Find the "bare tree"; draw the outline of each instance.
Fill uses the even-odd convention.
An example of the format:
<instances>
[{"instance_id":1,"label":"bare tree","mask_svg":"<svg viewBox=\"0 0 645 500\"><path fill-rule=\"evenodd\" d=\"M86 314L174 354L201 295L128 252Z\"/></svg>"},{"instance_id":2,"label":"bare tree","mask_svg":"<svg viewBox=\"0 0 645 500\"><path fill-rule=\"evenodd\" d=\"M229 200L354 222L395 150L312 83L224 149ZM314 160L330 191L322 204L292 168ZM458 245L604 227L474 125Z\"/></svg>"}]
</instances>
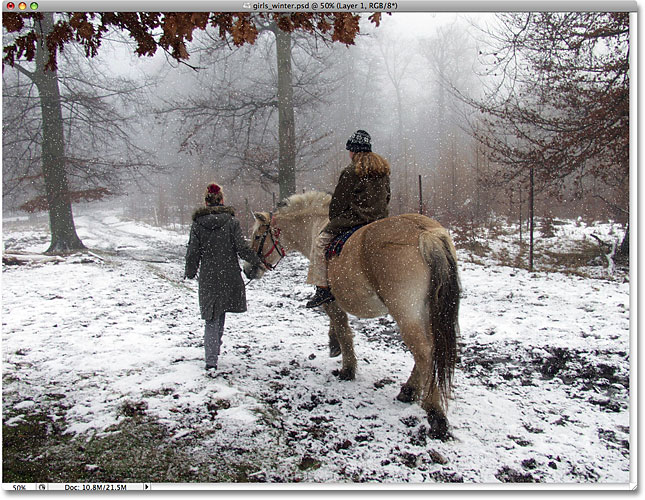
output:
<instances>
[{"instance_id":1,"label":"bare tree","mask_svg":"<svg viewBox=\"0 0 645 500\"><path fill-rule=\"evenodd\" d=\"M29 69L21 64L16 63L14 67L33 82L37 90L42 123L42 133L39 138L42 170L50 216L51 244L46 253L61 253L85 248L76 232L72 213L68 179L65 167L65 155L64 128L58 74L57 70L45 70L49 57L49 49L39 42L34 50L35 68ZM36 37L42 41L54 30L54 13L44 13L41 19L34 19L33 27Z\"/></svg>"},{"instance_id":2,"label":"bare tree","mask_svg":"<svg viewBox=\"0 0 645 500\"><path fill-rule=\"evenodd\" d=\"M273 23L266 23L265 28L253 47L243 48L227 52L225 56L213 50L200 53L199 67L203 68L189 76L192 82L185 86L189 95L182 99L166 99L159 111L162 115L178 117L181 124L178 132L182 137L181 152L196 156L199 163L211 165L213 174L233 182L242 181L252 184L259 184L270 192L277 183L281 199L295 192L296 173L321 165L321 151L325 149L328 132L315 125L315 115L325 103L325 96L332 91L338 80L338 76L326 76L334 68L333 52L325 40L305 34L287 33L288 37ZM212 42L209 38L198 40L205 47ZM298 110L298 125L296 129L295 114Z\"/></svg>"},{"instance_id":3,"label":"bare tree","mask_svg":"<svg viewBox=\"0 0 645 500\"><path fill-rule=\"evenodd\" d=\"M480 111L479 124L475 131L476 138L484 145L491 159L499 168L490 182L496 184L516 181L528 187L530 197L534 190L547 190L554 195L562 197L567 192L579 197L585 193L585 179L594 178L613 189L617 200L625 211L628 207L629 160L629 14L588 12L545 13L500 14L498 28L491 32L494 45L483 54L491 73L496 75L493 86L482 99L465 99Z\"/></svg>"},{"instance_id":4,"label":"bare tree","mask_svg":"<svg viewBox=\"0 0 645 500\"><path fill-rule=\"evenodd\" d=\"M140 55L152 55L160 47L178 61L185 61L189 56L186 44L192 40L195 29L217 28L222 39L230 35L235 46L256 42L258 31L249 13L145 13L131 12L73 13L55 22L53 13L4 13L2 26L13 36L5 38L3 64L14 66L33 80L39 92L43 126L42 149L42 163L49 210L52 241L48 252L65 252L83 248L74 226L64 154L65 143L57 73L57 51L74 42L82 45L88 58L95 56L106 33L115 28L128 32L137 45L136 52ZM347 13L300 13L294 15L266 14L267 18L274 18L282 30L291 32L299 30L315 33L332 33L331 40L351 44L359 31L358 16ZM36 70L30 71L18 63L21 58L36 62ZM381 14L373 14L370 19L378 25Z\"/></svg>"},{"instance_id":5,"label":"bare tree","mask_svg":"<svg viewBox=\"0 0 645 500\"><path fill-rule=\"evenodd\" d=\"M61 127L65 138L61 155L67 181L67 195L70 202L91 201L122 192L125 183L142 180L143 176L158 167L153 155L137 144L135 125L142 113L141 108L145 99L146 85L107 75L106 70L72 50L68 50L62 57L62 63L56 71L61 123L56 125ZM40 96L35 83L20 71L4 73L3 99L6 109L11 110L11 122L5 115L3 141L3 195L14 205L28 211L46 211L49 207L49 200L43 193L46 189L46 181L43 174L43 139L45 122L39 109Z\"/></svg>"},{"instance_id":6,"label":"bare tree","mask_svg":"<svg viewBox=\"0 0 645 500\"><path fill-rule=\"evenodd\" d=\"M471 148L468 136L462 130L467 123L460 108L463 104L455 97L452 89L474 89L473 63L476 58L476 49L463 24L460 19L455 18L449 22L438 26L433 37L420 40L420 49L429 70L432 93L430 97L434 103L433 116L435 127L430 129L432 135L429 139L437 154L435 180L439 185L439 207L447 210L451 216L457 215L458 207L458 198L468 199L467 186L472 178L465 165L471 161L467 153Z\"/></svg>"},{"instance_id":7,"label":"bare tree","mask_svg":"<svg viewBox=\"0 0 645 500\"><path fill-rule=\"evenodd\" d=\"M406 111L404 106L405 86L406 81L410 76L411 65L415 57L408 44L397 43L392 38L385 36L377 36L376 42L381 58L381 63L385 69L385 73L394 91L396 106L396 114L397 118L395 135L398 166L403 168L402 190L400 190L400 211L405 211L410 204L409 200L410 188L410 180L417 177L410 174L410 149L409 138L406 130L408 121L405 119Z\"/></svg>"}]
</instances>

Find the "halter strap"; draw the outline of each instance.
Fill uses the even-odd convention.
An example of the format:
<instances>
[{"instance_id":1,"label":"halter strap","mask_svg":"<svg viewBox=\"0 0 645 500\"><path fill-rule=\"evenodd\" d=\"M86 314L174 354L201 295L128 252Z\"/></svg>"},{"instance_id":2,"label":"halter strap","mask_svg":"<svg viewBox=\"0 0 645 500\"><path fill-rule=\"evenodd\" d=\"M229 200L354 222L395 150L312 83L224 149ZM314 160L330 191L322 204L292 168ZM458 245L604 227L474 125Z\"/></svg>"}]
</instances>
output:
<instances>
[{"instance_id":1,"label":"halter strap","mask_svg":"<svg viewBox=\"0 0 645 500\"><path fill-rule=\"evenodd\" d=\"M273 213L271 211L270 216L270 220L258 246L257 255L263 264L270 270L274 270L277 265L286 255L284 248L279 241L280 229L276 227L272 229L272 225L274 221ZM266 260L276 249L280 256L279 260L273 265L269 264ZM272 245L269 251L263 254L264 243L270 235Z\"/></svg>"}]
</instances>

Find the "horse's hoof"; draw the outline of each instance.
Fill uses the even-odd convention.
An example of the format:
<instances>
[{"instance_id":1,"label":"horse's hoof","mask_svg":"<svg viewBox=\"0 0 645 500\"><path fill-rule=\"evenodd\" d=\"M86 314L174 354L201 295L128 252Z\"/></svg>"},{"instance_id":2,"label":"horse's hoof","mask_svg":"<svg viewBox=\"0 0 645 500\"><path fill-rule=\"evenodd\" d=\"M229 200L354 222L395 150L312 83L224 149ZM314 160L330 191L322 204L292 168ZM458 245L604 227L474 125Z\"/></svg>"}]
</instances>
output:
<instances>
[{"instance_id":1,"label":"horse's hoof","mask_svg":"<svg viewBox=\"0 0 645 500\"><path fill-rule=\"evenodd\" d=\"M332 374L336 376L341 380L354 380L355 378L355 370L351 369L342 369L340 370L334 370L333 369Z\"/></svg>"},{"instance_id":2,"label":"horse's hoof","mask_svg":"<svg viewBox=\"0 0 645 500\"><path fill-rule=\"evenodd\" d=\"M415 393L414 389L410 386L404 384L396 398L398 400L405 403L410 403L414 401L415 397Z\"/></svg>"},{"instance_id":3,"label":"horse's hoof","mask_svg":"<svg viewBox=\"0 0 645 500\"><path fill-rule=\"evenodd\" d=\"M448 421L446 417L441 412L434 410L429 410L427 416L430 427L428 434L432 439L446 440L450 437L450 433L448 431Z\"/></svg>"}]
</instances>

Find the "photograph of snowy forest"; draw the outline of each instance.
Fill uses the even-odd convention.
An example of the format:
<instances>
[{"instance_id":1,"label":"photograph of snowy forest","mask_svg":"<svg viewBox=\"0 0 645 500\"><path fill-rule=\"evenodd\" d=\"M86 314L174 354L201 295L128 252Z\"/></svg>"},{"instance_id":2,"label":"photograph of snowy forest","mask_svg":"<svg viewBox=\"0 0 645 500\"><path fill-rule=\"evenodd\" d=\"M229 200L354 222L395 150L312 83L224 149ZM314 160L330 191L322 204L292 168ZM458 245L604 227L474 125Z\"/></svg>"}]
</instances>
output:
<instances>
[{"instance_id":1,"label":"photograph of snowy forest","mask_svg":"<svg viewBox=\"0 0 645 500\"><path fill-rule=\"evenodd\" d=\"M238 483L340 488L381 484L427 489L557 485L627 489L634 486L634 341L630 311L635 237L630 244L630 164L635 169L634 102L630 102L630 75L635 69L635 11L515 12L50 12L3 3L2 105L2 484L61 483L135 483L212 484L215 489ZM387 181L387 198L376 217L366 215L339 255L318 261L321 231L339 220L339 202L363 216L377 203L359 190ZM242 298L239 306L205 311L206 291L213 289L224 302ZM311 279L317 261L328 271L330 289ZM313 292L333 294L323 307L309 307ZM221 347L212 358L212 336L219 316ZM360 158L376 158L380 169L360 171ZM311 199L324 200L297 217L297 209ZM231 279L207 270L228 265ZM358 179L352 188L340 189L351 175Z\"/></svg>"}]
</instances>

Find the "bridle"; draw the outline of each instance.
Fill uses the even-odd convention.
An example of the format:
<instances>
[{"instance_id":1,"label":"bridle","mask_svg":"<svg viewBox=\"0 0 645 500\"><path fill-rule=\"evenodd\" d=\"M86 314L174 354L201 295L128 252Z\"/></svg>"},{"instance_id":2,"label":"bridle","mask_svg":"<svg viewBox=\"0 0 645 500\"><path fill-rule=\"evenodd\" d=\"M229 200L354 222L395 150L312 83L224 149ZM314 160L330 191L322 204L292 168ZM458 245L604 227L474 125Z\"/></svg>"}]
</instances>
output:
<instances>
[{"instance_id":1,"label":"bridle","mask_svg":"<svg viewBox=\"0 0 645 500\"><path fill-rule=\"evenodd\" d=\"M273 214L270 212L270 221L267 225L266 229L262 235L256 235L254 239L260 241L257 252L257 255L265 267L270 270L274 270L282 259L286 256L286 252L279 240L280 229L271 225L273 221ZM280 257L276 263L272 265L265 260L276 250L280 256ZM263 254L264 245L267 237L270 237L272 245L269 251Z\"/></svg>"}]
</instances>

